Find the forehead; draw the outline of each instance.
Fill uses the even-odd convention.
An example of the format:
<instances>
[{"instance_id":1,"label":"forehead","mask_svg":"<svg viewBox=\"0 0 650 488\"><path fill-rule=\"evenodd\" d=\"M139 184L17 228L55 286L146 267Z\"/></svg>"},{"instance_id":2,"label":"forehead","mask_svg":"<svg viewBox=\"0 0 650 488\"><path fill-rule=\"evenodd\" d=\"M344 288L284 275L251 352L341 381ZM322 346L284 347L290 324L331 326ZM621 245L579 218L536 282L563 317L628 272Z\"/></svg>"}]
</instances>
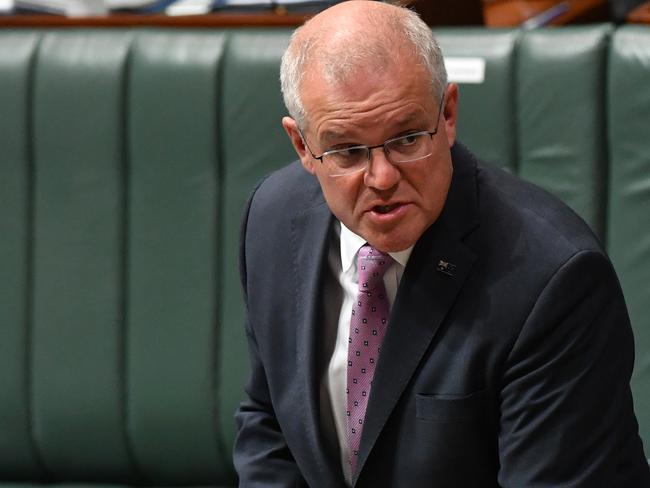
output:
<instances>
[{"instance_id":1,"label":"forehead","mask_svg":"<svg viewBox=\"0 0 650 488\"><path fill-rule=\"evenodd\" d=\"M402 128L421 128L435 117L437 108L429 73L424 67L409 61L397 62L380 69L368 66L358 69L343 80L336 82L329 80L317 69L309 71L301 86L301 96L307 115L309 130L323 141L371 133L385 132L389 137Z\"/></svg>"}]
</instances>

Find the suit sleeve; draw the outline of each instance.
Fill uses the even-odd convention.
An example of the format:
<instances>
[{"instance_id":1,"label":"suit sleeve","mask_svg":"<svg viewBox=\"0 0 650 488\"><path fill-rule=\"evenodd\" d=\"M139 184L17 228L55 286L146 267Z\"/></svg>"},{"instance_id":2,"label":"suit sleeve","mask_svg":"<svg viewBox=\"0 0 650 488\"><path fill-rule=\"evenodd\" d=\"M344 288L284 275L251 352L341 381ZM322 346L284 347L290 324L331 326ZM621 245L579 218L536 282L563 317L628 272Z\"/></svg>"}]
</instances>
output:
<instances>
[{"instance_id":1,"label":"suit sleeve","mask_svg":"<svg viewBox=\"0 0 650 488\"><path fill-rule=\"evenodd\" d=\"M258 347L248 310L246 259L245 253L248 217L253 196L248 203L242 227L240 247L240 271L246 304L246 330L251 368L251 372L246 388L246 397L239 407L235 415L238 431L234 446L234 464L239 477L239 486L243 488L303 487L307 486L287 445L275 415L268 387L264 365L260 358Z\"/></svg>"},{"instance_id":2,"label":"suit sleeve","mask_svg":"<svg viewBox=\"0 0 650 488\"><path fill-rule=\"evenodd\" d=\"M500 402L501 406L500 432L498 436L500 465L499 484L504 487L650 487L650 476L638 433L629 384L634 356L632 333L622 293L611 265L604 255L595 251L583 251L573 256L555 273L540 295L511 351L504 371Z\"/></svg>"}]
</instances>

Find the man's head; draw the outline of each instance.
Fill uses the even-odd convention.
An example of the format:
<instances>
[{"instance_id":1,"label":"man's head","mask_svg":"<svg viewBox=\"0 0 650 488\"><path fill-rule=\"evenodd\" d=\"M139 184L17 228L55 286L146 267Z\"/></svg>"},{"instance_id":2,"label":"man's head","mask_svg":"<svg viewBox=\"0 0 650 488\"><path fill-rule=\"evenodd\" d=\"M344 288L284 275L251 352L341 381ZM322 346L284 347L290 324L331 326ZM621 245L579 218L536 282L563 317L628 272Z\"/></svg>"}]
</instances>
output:
<instances>
[{"instance_id":1,"label":"man's head","mask_svg":"<svg viewBox=\"0 0 650 488\"><path fill-rule=\"evenodd\" d=\"M384 251L399 251L413 245L425 230L437 219L445 202L452 174L450 148L455 138L457 91L456 85L447 86L442 56L427 26L413 13L405 9L378 2L352 1L339 4L314 17L295 33L282 61L281 78L285 102L292 118L284 117L283 124L305 168L317 177L329 207L339 220L374 246ZM338 167L339 159L348 159L352 151L334 154L329 151L362 145L375 146L402 136L409 136L387 145L388 152L381 147L371 150L369 163L365 158L353 167ZM417 141L415 155L408 156L413 142ZM355 154L368 154L355 149Z\"/></svg>"}]
</instances>

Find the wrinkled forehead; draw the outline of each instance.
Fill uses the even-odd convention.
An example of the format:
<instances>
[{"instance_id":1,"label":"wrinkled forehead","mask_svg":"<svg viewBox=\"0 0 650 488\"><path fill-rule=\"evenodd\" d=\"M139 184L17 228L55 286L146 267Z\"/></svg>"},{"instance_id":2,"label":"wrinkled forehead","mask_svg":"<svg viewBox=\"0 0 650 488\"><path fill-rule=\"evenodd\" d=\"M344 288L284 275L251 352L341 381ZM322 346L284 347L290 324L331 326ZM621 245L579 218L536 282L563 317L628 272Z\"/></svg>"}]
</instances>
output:
<instances>
[{"instance_id":1,"label":"wrinkled forehead","mask_svg":"<svg viewBox=\"0 0 650 488\"><path fill-rule=\"evenodd\" d=\"M370 57L362 54L346 53L339 58L333 57L316 59L306 67L300 86L301 92L307 91L314 85L319 85L321 81L326 83L320 87L338 92L344 91L348 92L386 76L389 71L394 71L398 68L389 56L374 56Z\"/></svg>"},{"instance_id":2,"label":"wrinkled forehead","mask_svg":"<svg viewBox=\"0 0 650 488\"><path fill-rule=\"evenodd\" d=\"M302 93L307 123L303 129L308 130L320 139L337 140L345 136L374 130L381 126L390 132L389 136L408 126L425 126L438 107L433 96L426 70L406 63L393 64L380 71L368 66L358 69L345 81L329 82L323 77L312 76L305 80Z\"/></svg>"},{"instance_id":3,"label":"wrinkled forehead","mask_svg":"<svg viewBox=\"0 0 650 488\"><path fill-rule=\"evenodd\" d=\"M403 100L416 98L423 104L435 103L439 94L435 93L429 71L407 50L394 50L391 56L383 57L375 56L363 59L347 59L335 66L314 63L305 73L300 85L300 93L308 121L311 114L325 109L333 101L337 109L365 102L371 103L373 99L381 94L385 100Z\"/></svg>"}]
</instances>

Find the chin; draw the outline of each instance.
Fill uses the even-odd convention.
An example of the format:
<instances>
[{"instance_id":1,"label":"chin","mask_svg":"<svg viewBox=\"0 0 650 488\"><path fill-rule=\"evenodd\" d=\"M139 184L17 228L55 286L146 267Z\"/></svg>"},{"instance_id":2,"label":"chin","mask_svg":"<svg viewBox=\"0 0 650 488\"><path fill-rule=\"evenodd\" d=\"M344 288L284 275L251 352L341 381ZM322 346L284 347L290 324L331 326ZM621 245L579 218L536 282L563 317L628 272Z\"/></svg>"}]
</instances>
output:
<instances>
[{"instance_id":1,"label":"chin","mask_svg":"<svg viewBox=\"0 0 650 488\"><path fill-rule=\"evenodd\" d=\"M372 239L365 239L374 247L383 252L397 252L402 251L414 245L417 239L406 239L402 236L398 237L382 236L376 236Z\"/></svg>"}]
</instances>

